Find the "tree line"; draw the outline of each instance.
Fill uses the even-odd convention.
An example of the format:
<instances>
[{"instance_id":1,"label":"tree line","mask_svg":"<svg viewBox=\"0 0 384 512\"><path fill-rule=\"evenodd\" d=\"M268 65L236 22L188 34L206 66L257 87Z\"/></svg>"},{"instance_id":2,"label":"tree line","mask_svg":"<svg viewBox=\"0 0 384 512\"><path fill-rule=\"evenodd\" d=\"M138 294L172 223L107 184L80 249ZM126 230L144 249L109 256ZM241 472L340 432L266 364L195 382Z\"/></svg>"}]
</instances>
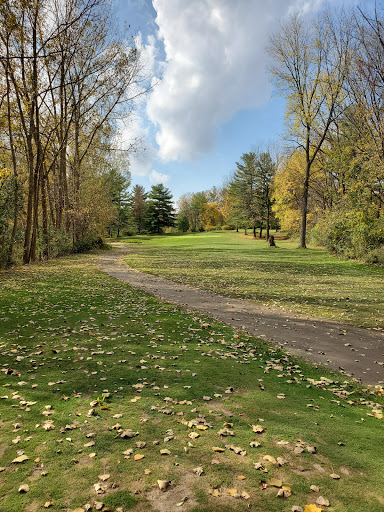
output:
<instances>
[{"instance_id":1,"label":"tree line","mask_svg":"<svg viewBox=\"0 0 384 512\"><path fill-rule=\"evenodd\" d=\"M205 191L185 194L178 200L176 217L171 192L162 185L156 185L148 192L138 185L130 193L129 152L121 152L116 142L117 121L132 113L135 98L148 89L135 39L117 36L108 0L5 0L0 5L0 264L6 265L21 256L25 263L68 251L82 250L98 242L103 234L159 233L164 230L195 231L217 229L250 229L254 237L269 236L271 229L279 228L298 239L300 248L306 248L308 239L339 254L371 261L384 261L384 12L377 4L370 10L325 10L313 20L298 13L290 16L271 39L268 49L272 82L286 100L287 134L278 149L254 148L240 156L234 171L224 184Z\"/></svg>"},{"instance_id":2,"label":"tree line","mask_svg":"<svg viewBox=\"0 0 384 512\"><path fill-rule=\"evenodd\" d=\"M18 258L27 263L59 253L84 249L97 242L105 227L115 214L111 201L113 182L122 173L129 174L127 159L116 144L117 120L126 118L132 112L135 98L149 89L143 73L139 50L132 35L118 33L109 0L3 0L0 4L0 265L5 266Z\"/></svg>"}]
</instances>

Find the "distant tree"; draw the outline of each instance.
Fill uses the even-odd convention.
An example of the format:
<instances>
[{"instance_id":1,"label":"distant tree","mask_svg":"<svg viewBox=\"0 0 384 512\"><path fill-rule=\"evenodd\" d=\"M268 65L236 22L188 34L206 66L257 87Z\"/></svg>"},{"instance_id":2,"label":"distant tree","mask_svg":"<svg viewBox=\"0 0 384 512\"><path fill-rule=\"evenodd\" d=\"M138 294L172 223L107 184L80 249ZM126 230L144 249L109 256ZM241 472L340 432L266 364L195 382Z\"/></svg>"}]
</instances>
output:
<instances>
[{"instance_id":1,"label":"distant tree","mask_svg":"<svg viewBox=\"0 0 384 512\"><path fill-rule=\"evenodd\" d=\"M223 217L219 209L217 201L212 203L204 203L203 210L201 216L201 225L204 230L208 231L216 229L223 224Z\"/></svg>"},{"instance_id":2,"label":"distant tree","mask_svg":"<svg viewBox=\"0 0 384 512\"><path fill-rule=\"evenodd\" d=\"M261 217L259 194L258 160L255 151L248 153L244 153L241 157L241 162L236 162L237 169L234 174L230 187L230 192L237 217L241 223L244 222L245 232L248 225L251 224L253 229L253 236L256 237L256 232L257 224Z\"/></svg>"},{"instance_id":3,"label":"distant tree","mask_svg":"<svg viewBox=\"0 0 384 512\"><path fill-rule=\"evenodd\" d=\"M169 189L165 188L163 184L162 184L152 186L151 190L148 196L147 221L148 230L152 233L161 233L163 227L167 227L174 226L175 221L174 208L173 209L172 195Z\"/></svg>"},{"instance_id":4,"label":"distant tree","mask_svg":"<svg viewBox=\"0 0 384 512\"><path fill-rule=\"evenodd\" d=\"M177 219L177 226L179 231L183 233L188 231L190 226L189 221L187 216L183 214L178 214Z\"/></svg>"},{"instance_id":5,"label":"distant tree","mask_svg":"<svg viewBox=\"0 0 384 512\"><path fill-rule=\"evenodd\" d=\"M259 181L259 188L258 192L261 210L261 216L264 221L265 219L266 229L266 239L268 240L269 236L272 211L272 194L271 189L273 178L276 172L277 164L273 161L269 151L259 153L257 161L258 165L257 170Z\"/></svg>"},{"instance_id":6,"label":"distant tree","mask_svg":"<svg viewBox=\"0 0 384 512\"><path fill-rule=\"evenodd\" d=\"M132 203L132 211L138 234L142 233L145 223L147 208L147 199L148 195L145 191L144 187L140 185L136 185L133 190Z\"/></svg>"}]
</instances>

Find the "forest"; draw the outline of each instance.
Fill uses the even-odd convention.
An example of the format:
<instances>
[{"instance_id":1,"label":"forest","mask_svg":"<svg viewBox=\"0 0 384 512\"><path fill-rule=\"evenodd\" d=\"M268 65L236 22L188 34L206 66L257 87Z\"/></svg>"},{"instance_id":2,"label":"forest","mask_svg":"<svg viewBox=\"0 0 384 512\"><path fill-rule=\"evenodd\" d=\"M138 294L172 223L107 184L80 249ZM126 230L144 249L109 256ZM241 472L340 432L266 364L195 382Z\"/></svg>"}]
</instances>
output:
<instances>
[{"instance_id":1,"label":"forest","mask_svg":"<svg viewBox=\"0 0 384 512\"><path fill-rule=\"evenodd\" d=\"M0 8L0 127L0 266L5 267L15 262L27 263L71 252L80 252L102 244L104 237L170 231L192 231L241 228L268 239L271 229L279 229L298 240L299 247L306 248L308 242L325 247L333 253L374 263L384 263L384 165L384 13L378 6L373 10L325 10L311 21L296 13L283 22L266 49L270 60L269 73L276 92L286 99L286 129L284 139L267 146L257 143L223 171L224 181L209 190L184 194L175 204L170 190L160 183L147 192L142 185L131 186L129 157L137 148L137 140L123 150L119 140L119 124L135 113L136 98L149 92L151 87L136 39L129 32L119 34L114 29L112 9L105 0L29 1L2 2Z\"/></svg>"}]
</instances>

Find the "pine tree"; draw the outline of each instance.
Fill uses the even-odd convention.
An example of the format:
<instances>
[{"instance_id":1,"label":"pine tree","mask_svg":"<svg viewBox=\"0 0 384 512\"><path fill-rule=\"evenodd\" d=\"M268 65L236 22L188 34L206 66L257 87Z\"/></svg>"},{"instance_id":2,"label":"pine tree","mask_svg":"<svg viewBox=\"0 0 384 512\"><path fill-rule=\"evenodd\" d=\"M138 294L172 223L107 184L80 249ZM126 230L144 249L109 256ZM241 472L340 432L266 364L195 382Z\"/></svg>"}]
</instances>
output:
<instances>
[{"instance_id":1,"label":"pine tree","mask_svg":"<svg viewBox=\"0 0 384 512\"><path fill-rule=\"evenodd\" d=\"M172 195L169 189L165 188L163 184L153 185L148 197L147 220L148 232L160 234L163 227L174 226L175 218L173 211Z\"/></svg>"},{"instance_id":2,"label":"pine tree","mask_svg":"<svg viewBox=\"0 0 384 512\"><path fill-rule=\"evenodd\" d=\"M138 234L141 234L144 227L147 209L147 198L148 194L145 191L144 187L140 185L136 185L133 190L132 207L133 216L136 224Z\"/></svg>"}]
</instances>

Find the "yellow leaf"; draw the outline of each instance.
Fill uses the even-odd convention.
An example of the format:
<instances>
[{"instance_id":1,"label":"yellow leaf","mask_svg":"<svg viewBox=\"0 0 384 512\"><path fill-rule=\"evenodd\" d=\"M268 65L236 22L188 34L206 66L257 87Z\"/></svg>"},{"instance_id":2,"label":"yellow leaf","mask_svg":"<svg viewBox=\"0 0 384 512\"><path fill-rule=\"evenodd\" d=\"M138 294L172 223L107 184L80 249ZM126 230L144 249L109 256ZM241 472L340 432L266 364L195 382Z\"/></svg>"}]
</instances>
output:
<instances>
[{"instance_id":1,"label":"yellow leaf","mask_svg":"<svg viewBox=\"0 0 384 512\"><path fill-rule=\"evenodd\" d=\"M269 486L278 487L278 488L282 487L283 483L281 480L274 478L271 479L267 481L267 483Z\"/></svg>"},{"instance_id":2,"label":"yellow leaf","mask_svg":"<svg viewBox=\"0 0 384 512\"><path fill-rule=\"evenodd\" d=\"M234 497L235 496L238 494L237 489L233 488L229 489L226 489L226 491L229 495Z\"/></svg>"},{"instance_id":3,"label":"yellow leaf","mask_svg":"<svg viewBox=\"0 0 384 512\"><path fill-rule=\"evenodd\" d=\"M241 481L246 479L246 477L242 475L237 475L236 478Z\"/></svg>"},{"instance_id":4,"label":"yellow leaf","mask_svg":"<svg viewBox=\"0 0 384 512\"><path fill-rule=\"evenodd\" d=\"M18 457L13 460L12 459L12 463L21 463L30 459L25 455L22 455Z\"/></svg>"},{"instance_id":5,"label":"yellow leaf","mask_svg":"<svg viewBox=\"0 0 384 512\"><path fill-rule=\"evenodd\" d=\"M315 504L310 504L305 506L304 512L322 512L322 509L317 507Z\"/></svg>"},{"instance_id":6,"label":"yellow leaf","mask_svg":"<svg viewBox=\"0 0 384 512\"><path fill-rule=\"evenodd\" d=\"M134 456L134 460L137 461L142 459L146 456L143 454L135 454Z\"/></svg>"},{"instance_id":7,"label":"yellow leaf","mask_svg":"<svg viewBox=\"0 0 384 512\"><path fill-rule=\"evenodd\" d=\"M217 452L224 452L225 450L224 448L218 447L212 447L212 449L211 447L212 451Z\"/></svg>"}]
</instances>

